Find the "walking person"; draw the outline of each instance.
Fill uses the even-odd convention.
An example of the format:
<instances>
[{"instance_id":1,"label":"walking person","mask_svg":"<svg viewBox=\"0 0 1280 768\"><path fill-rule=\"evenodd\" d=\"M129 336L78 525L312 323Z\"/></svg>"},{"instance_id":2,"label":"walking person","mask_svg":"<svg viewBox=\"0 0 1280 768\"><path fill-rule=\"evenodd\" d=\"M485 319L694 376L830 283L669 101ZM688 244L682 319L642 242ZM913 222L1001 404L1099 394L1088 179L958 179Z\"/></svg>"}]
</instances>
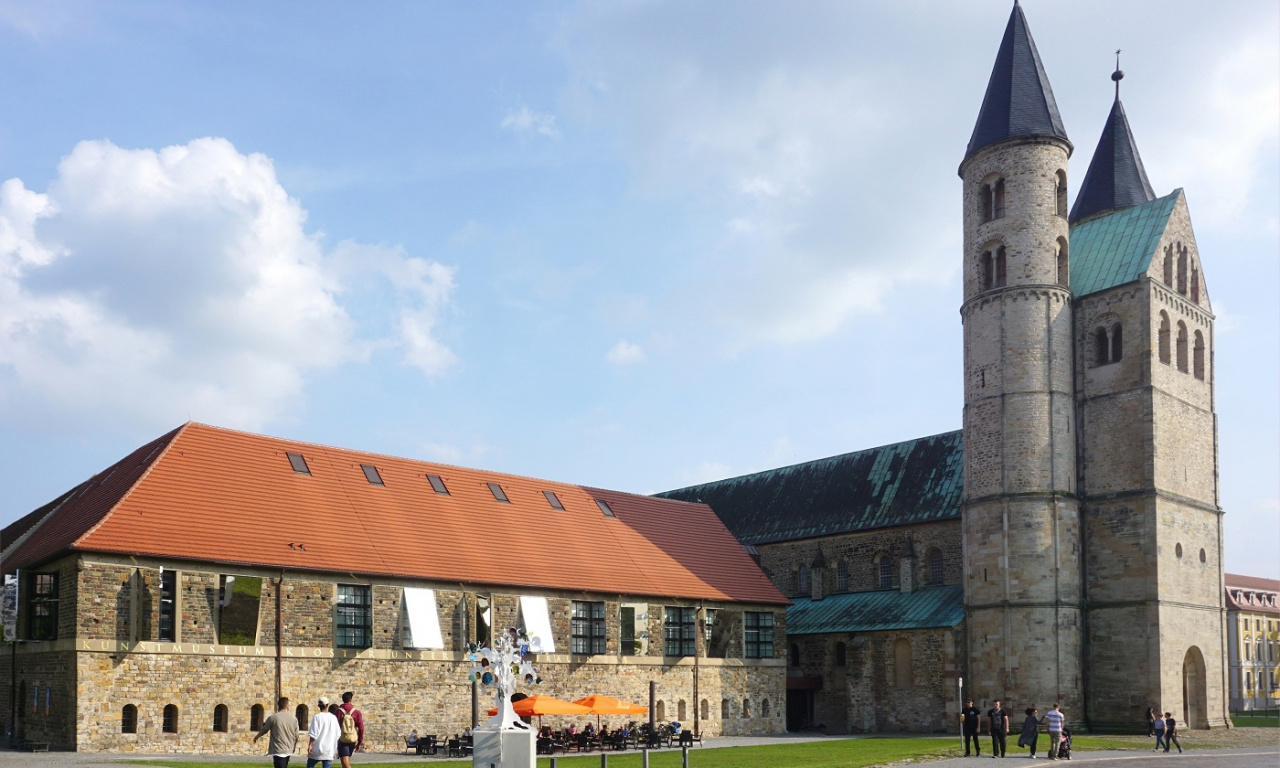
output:
<instances>
[{"instance_id":1,"label":"walking person","mask_svg":"<svg viewBox=\"0 0 1280 768\"><path fill-rule=\"evenodd\" d=\"M1034 760L1038 741L1039 727L1043 722L1043 718L1037 718L1038 710L1033 707L1028 707L1025 711L1026 715L1021 731L1018 743L1020 746L1029 747L1030 753L1029 757Z\"/></svg>"},{"instance_id":2,"label":"walking person","mask_svg":"<svg viewBox=\"0 0 1280 768\"><path fill-rule=\"evenodd\" d=\"M979 734L981 730L981 712L973 704L972 699L966 699L960 715L965 746L965 757L970 756L970 740L972 740L974 753L980 757L980 743Z\"/></svg>"},{"instance_id":3,"label":"walking person","mask_svg":"<svg viewBox=\"0 0 1280 768\"><path fill-rule=\"evenodd\" d=\"M273 768L288 768L290 758L296 749L300 737L298 720L293 712L289 711L289 697L279 697L277 711L266 718L260 730L253 738L253 744L264 735L270 733L268 752L273 758Z\"/></svg>"},{"instance_id":4,"label":"walking person","mask_svg":"<svg viewBox=\"0 0 1280 768\"><path fill-rule=\"evenodd\" d=\"M1158 715L1155 715L1152 726L1156 742L1154 751L1160 751L1162 748L1167 749L1165 741L1165 720Z\"/></svg>"},{"instance_id":5,"label":"walking person","mask_svg":"<svg viewBox=\"0 0 1280 768\"><path fill-rule=\"evenodd\" d=\"M1046 713L1044 718L1049 737L1048 759L1055 760L1058 756L1058 751L1062 738L1062 732L1066 721L1064 713L1061 712L1059 704L1055 703L1050 711Z\"/></svg>"},{"instance_id":6,"label":"walking person","mask_svg":"<svg viewBox=\"0 0 1280 768\"><path fill-rule=\"evenodd\" d=\"M1176 735L1176 722L1171 712L1165 712L1165 746L1164 750L1167 754L1171 745L1177 746L1179 754L1183 751Z\"/></svg>"},{"instance_id":7,"label":"walking person","mask_svg":"<svg viewBox=\"0 0 1280 768\"><path fill-rule=\"evenodd\" d=\"M338 715L341 731L338 746L338 754L341 760L342 768L350 768L352 754L362 748L364 739L364 723L362 713L352 703L354 695L352 691L347 691L342 694L342 702Z\"/></svg>"},{"instance_id":8,"label":"walking person","mask_svg":"<svg viewBox=\"0 0 1280 768\"><path fill-rule=\"evenodd\" d=\"M1004 758L1006 753L1006 738L1009 728L1009 719L1007 713L1002 709L1000 700L995 700L987 715L992 743L993 758Z\"/></svg>"},{"instance_id":9,"label":"walking person","mask_svg":"<svg viewBox=\"0 0 1280 768\"><path fill-rule=\"evenodd\" d=\"M337 718L329 711L330 700L322 695L318 700L318 711L311 719L308 733L309 739L307 768L314 768L318 764L323 768L332 768L332 761L336 758L340 728Z\"/></svg>"}]
</instances>

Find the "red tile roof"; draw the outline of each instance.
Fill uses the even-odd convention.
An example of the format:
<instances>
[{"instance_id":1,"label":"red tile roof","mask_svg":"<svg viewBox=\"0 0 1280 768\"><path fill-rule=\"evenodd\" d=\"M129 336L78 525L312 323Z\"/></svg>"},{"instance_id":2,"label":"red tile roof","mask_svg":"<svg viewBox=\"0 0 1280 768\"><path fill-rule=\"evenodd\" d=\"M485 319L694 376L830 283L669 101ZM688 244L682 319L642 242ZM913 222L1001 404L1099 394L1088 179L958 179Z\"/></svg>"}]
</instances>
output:
<instances>
[{"instance_id":1,"label":"red tile roof","mask_svg":"<svg viewBox=\"0 0 1280 768\"><path fill-rule=\"evenodd\" d=\"M5 570L31 565L67 549L356 574L415 577L432 581L783 604L787 602L707 506L303 443L189 423L143 447L77 489L5 557ZM302 453L312 474L296 474L285 453ZM385 485L371 485L360 465L375 465ZM450 494L434 493L427 474L441 475ZM499 483L511 503L497 502L487 483ZM542 491L553 491L566 509L554 511ZM603 516L594 500L605 499L617 518Z\"/></svg>"},{"instance_id":2,"label":"red tile roof","mask_svg":"<svg viewBox=\"0 0 1280 768\"><path fill-rule=\"evenodd\" d=\"M1227 608L1239 610L1275 614L1280 615L1280 581L1270 579L1231 574L1224 574Z\"/></svg>"}]
</instances>

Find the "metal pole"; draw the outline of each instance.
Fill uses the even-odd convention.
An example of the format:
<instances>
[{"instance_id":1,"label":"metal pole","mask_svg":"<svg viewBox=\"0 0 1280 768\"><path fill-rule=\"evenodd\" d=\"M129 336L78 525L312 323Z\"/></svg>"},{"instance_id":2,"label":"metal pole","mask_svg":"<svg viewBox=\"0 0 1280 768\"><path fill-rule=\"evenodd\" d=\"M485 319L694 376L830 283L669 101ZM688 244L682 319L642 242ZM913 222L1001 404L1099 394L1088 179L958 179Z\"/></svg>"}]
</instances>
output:
<instances>
[{"instance_id":1,"label":"metal pole","mask_svg":"<svg viewBox=\"0 0 1280 768\"><path fill-rule=\"evenodd\" d=\"M600 756L601 758L601 768L608 768L608 753L602 752Z\"/></svg>"},{"instance_id":2,"label":"metal pole","mask_svg":"<svg viewBox=\"0 0 1280 768\"><path fill-rule=\"evenodd\" d=\"M693 696L694 716L693 734L700 737L700 714L699 691L699 671L700 637L702 618L702 606L699 605L695 613L694 664Z\"/></svg>"},{"instance_id":3,"label":"metal pole","mask_svg":"<svg viewBox=\"0 0 1280 768\"><path fill-rule=\"evenodd\" d=\"M9 747L13 749L16 745L16 711L17 707L16 686L16 650L18 642L16 636L11 643L11 683L10 700Z\"/></svg>"},{"instance_id":4,"label":"metal pole","mask_svg":"<svg viewBox=\"0 0 1280 768\"><path fill-rule=\"evenodd\" d=\"M964 732L963 715L963 676L958 676L958 692L957 707L960 714L960 732L962 743L962 748L967 748L967 741Z\"/></svg>"},{"instance_id":5,"label":"metal pole","mask_svg":"<svg viewBox=\"0 0 1280 768\"><path fill-rule=\"evenodd\" d=\"M689 747L686 745L682 747L682 768L688 768L689 762Z\"/></svg>"},{"instance_id":6,"label":"metal pole","mask_svg":"<svg viewBox=\"0 0 1280 768\"><path fill-rule=\"evenodd\" d=\"M646 748L642 750L642 768L650 768L649 757L649 750ZM553 765L552 768L556 768Z\"/></svg>"},{"instance_id":7,"label":"metal pole","mask_svg":"<svg viewBox=\"0 0 1280 768\"><path fill-rule=\"evenodd\" d=\"M275 695L277 702L282 696L282 590L284 574L283 569L276 583L275 628L275 649L276 653L275 666Z\"/></svg>"}]
</instances>

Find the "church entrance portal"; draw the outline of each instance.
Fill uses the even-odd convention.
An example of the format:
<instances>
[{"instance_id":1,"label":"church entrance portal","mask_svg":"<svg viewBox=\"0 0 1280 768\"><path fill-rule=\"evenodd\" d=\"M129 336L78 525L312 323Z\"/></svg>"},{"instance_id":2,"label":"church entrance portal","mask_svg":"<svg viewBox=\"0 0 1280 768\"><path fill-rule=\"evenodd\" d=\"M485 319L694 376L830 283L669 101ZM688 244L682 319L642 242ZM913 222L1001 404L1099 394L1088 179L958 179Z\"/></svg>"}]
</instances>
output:
<instances>
[{"instance_id":1,"label":"church entrance portal","mask_svg":"<svg viewBox=\"0 0 1280 768\"><path fill-rule=\"evenodd\" d=\"M1208 728L1207 717L1207 695L1206 691L1207 679L1204 660L1201 651L1193 645L1185 655L1183 667L1183 700L1184 704L1183 721L1188 728L1202 729Z\"/></svg>"}]
</instances>

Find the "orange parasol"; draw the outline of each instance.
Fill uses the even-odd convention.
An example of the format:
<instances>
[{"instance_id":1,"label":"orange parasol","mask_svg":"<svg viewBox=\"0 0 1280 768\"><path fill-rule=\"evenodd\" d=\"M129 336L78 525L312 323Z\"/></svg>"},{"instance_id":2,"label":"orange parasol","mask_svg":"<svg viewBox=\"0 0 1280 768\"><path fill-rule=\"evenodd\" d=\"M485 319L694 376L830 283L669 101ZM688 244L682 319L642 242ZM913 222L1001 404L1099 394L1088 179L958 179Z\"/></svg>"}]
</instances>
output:
<instances>
[{"instance_id":1,"label":"orange parasol","mask_svg":"<svg viewBox=\"0 0 1280 768\"><path fill-rule=\"evenodd\" d=\"M597 728L599 727L600 715L636 715L648 713L649 708L624 702L613 697L602 695L593 695L575 701L575 703L589 708L590 713L597 714Z\"/></svg>"},{"instance_id":2,"label":"orange parasol","mask_svg":"<svg viewBox=\"0 0 1280 768\"><path fill-rule=\"evenodd\" d=\"M538 716L541 729L541 715L565 715L588 714L592 711L588 707L549 696L538 695L528 697L512 703L512 707L517 716L524 717ZM497 708L492 708L487 712L491 717L497 713Z\"/></svg>"}]
</instances>

